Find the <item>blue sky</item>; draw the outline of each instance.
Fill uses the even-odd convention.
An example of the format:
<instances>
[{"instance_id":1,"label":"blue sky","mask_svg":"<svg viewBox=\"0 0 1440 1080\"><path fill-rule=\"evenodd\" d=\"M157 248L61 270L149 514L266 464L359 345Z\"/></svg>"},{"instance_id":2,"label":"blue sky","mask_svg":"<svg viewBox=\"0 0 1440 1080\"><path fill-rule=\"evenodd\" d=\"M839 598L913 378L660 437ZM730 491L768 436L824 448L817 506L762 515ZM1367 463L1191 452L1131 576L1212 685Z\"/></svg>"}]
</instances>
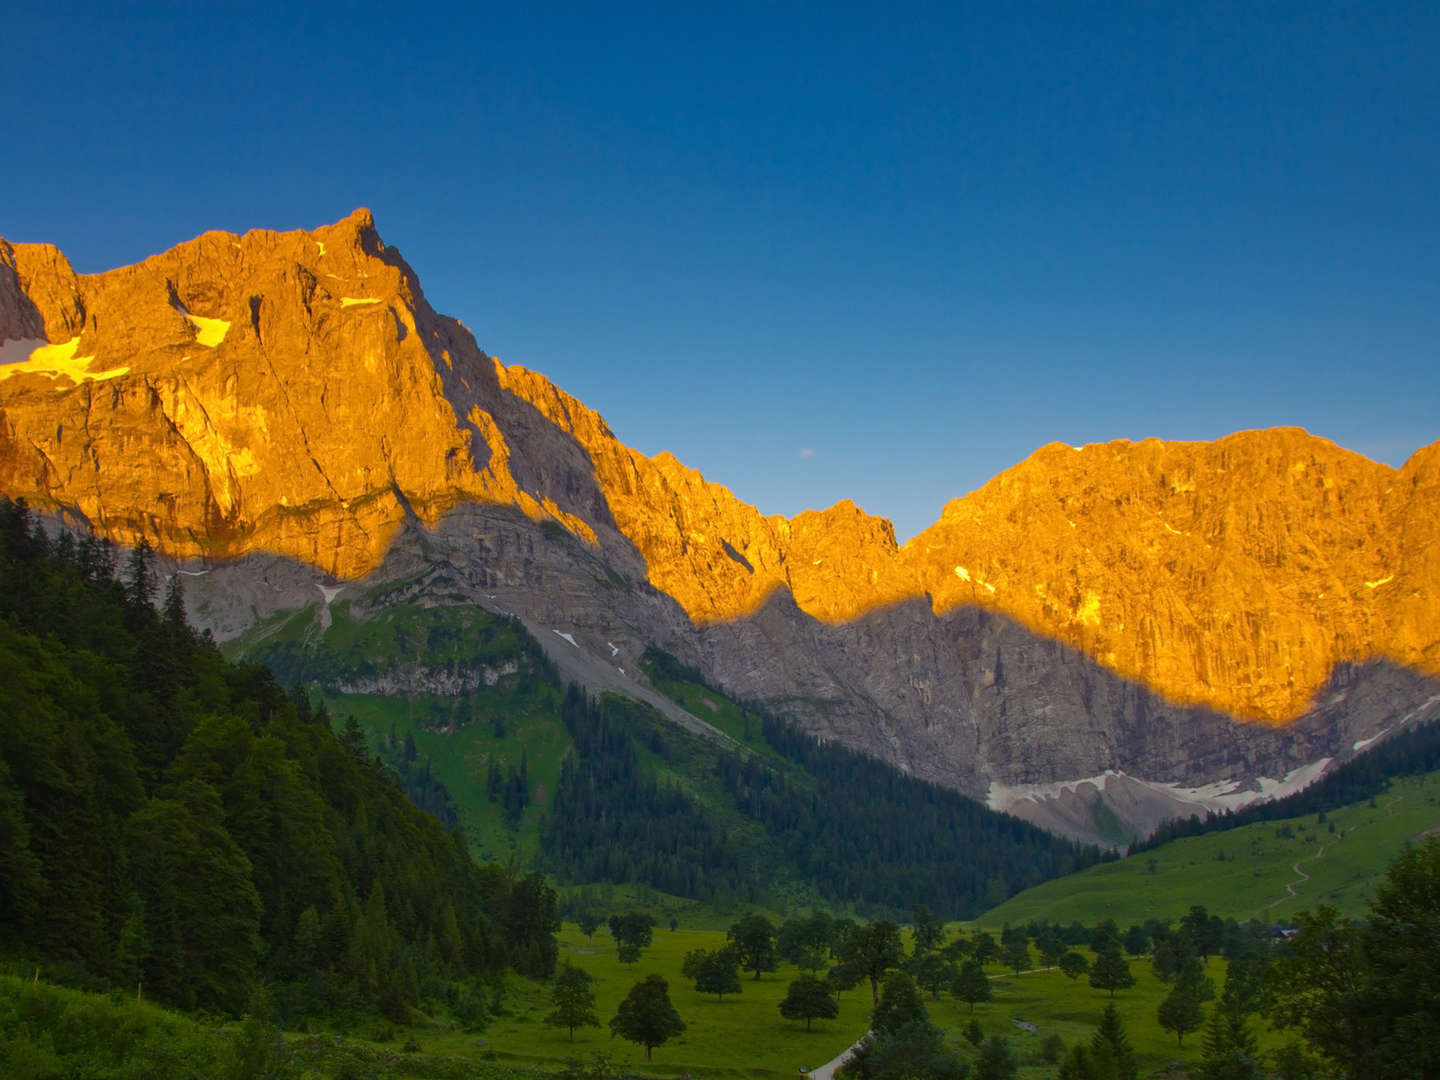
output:
<instances>
[{"instance_id":1,"label":"blue sky","mask_svg":"<svg viewBox=\"0 0 1440 1080\"><path fill-rule=\"evenodd\" d=\"M487 352L540 371L605 415L621 439L649 454L666 449L767 512L793 513L846 498L894 520L902 540L936 519L942 506L1049 441L1213 438L1238 429L1293 423L1394 465L1440 435L1440 5L1366 3L606 5L284 6L22 4L7 15L0 236L57 242L81 271L131 263L208 229L315 227L364 204L417 270L434 307L467 323Z\"/></svg>"}]
</instances>

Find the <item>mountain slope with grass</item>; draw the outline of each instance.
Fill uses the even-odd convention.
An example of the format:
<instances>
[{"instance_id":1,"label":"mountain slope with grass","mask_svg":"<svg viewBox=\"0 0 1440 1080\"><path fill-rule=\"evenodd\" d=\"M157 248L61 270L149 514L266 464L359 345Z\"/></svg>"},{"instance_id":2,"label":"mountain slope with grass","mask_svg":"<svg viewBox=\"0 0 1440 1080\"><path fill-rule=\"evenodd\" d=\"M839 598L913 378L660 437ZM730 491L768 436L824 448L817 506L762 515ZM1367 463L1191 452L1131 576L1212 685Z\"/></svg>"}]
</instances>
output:
<instances>
[{"instance_id":1,"label":"mountain slope with grass","mask_svg":"<svg viewBox=\"0 0 1440 1080\"><path fill-rule=\"evenodd\" d=\"M654 687L707 722L712 738L679 726L645 703L613 693L592 695L569 685L520 621L466 605L420 604L350 586L332 599L278 614L226 646L232 654L268 664L283 681L304 684L338 717L353 716L369 745L421 795L428 791L481 857L543 868L561 885L602 884L641 887L730 909L744 903L787 909L816 904L895 916L923 902L953 917L966 917L1022 887L1093 862L1098 854L838 745L826 745L759 709L738 705L667 653L651 647L641 658L642 669Z\"/></svg>"},{"instance_id":2,"label":"mountain slope with grass","mask_svg":"<svg viewBox=\"0 0 1440 1080\"><path fill-rule=\"evenodd\" d=\"M1028 889L982 915L984 925L1021 925L1032 920L1095 923L1111 918L1123 927L1155 918L1168 919L1198 903L1215 914L1243 921L1283 922L1301 911L1326 903L1353 917L1362 914L1388 864L1408 845L1440 831L1440 770L1386 782L1376 794L1346 805L1285 818L1261 820L1171 840L1118 861L1107 863Z\"/></svg>"}]
</instances>

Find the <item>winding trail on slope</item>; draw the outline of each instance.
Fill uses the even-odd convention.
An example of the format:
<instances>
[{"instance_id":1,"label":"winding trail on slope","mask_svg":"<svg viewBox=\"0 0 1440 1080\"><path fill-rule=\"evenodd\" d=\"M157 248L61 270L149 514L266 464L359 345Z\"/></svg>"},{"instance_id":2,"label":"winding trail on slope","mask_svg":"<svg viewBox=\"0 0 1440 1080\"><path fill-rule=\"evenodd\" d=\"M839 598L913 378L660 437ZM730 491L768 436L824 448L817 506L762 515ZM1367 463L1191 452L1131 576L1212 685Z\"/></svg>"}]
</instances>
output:
<instances>
[{"instance_id":1,"label":"winding trail on slope","mask_svg":"<svg viewBox=\"0 0 1440 1080\"><path fill-rule=\"evenodd\" d=\"M1321 843L1313 855L1302 857L1292 864L1291 871L1297 875L1299 880L1285 883L1287 895L1265 905L1252 914L1252 919L1276 906L1289 900L1298 898L1297 885L1310 880L1310 876L1301 869L1301 863L1318 860L1322 857L1328 845ZM1396 812L1397 804L1406 797L1402 794L1386 801L1384 805L1387 818L1393 818ZM1352 833L1357 829L1365 827L1370 822L1365 822L1348 830ZM1343 835L1331 843L1337 843L1344 839Z\"/></svg>"},{"instance_id":2,"label":"winding trail on slope","mask_svg":"<svg viewBox=\"0 0 1440 1080\"><path fill-rule=\"evenodd\" d=\"M1313 855L1302 857L1292 864L1291 869L1298 877L1298 881L1286 882L1285 887L1287 895L1277 899L1257 910L1252 918L1288 900L1298 898L1297 885L1310 880L1310 876L1300 868L1302 862L1314 861L1322 857L1327 845L1321 844Z\"/></svg>"}]
</instances>

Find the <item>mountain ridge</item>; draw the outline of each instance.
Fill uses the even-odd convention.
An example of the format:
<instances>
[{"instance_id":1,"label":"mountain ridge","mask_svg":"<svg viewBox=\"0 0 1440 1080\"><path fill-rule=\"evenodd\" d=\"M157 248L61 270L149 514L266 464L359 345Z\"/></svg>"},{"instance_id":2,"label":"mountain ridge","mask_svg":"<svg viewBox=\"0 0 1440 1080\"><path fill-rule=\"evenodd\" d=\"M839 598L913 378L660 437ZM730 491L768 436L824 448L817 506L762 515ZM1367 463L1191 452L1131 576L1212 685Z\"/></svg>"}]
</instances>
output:
<instances>
[{"instance_id":1,"label":"mountain ridge","mask_svg":"<svg viewBox=\"0 0 1440 1080\"><path fill-rule=\"evenodd\" d=\"M413 271L363 211L312 232L209 233L127 268L77 276L53 246L0 244L0 334L11 363L0 367L0 491L80 519L124 543L144 537L167 553L212 567L259 556L295 559L337 584L439 559L469 582L468 602L493 602L544 625L567 626L599 660L632 661L647 644L661 644L741 695L792 707L812 728L981 793L986 784L1073 780L1140 761L1117 718L1132 690L1095 691L1094 676L1054 661L1053 641L1172 704L1141 708L1139 718L1218 714L1288 728L1325 707L1326 688L1340 667L1385 662L1430 678L1440 674L1440 614L1426 599L1440 583L1440 443L1420 449L1397 471L1292 428L1240 433L1209 443L1050 444L947 507L935 524L900 546L890 523L846 501L791 517L765 515L666 452L650 458L622 444L602 417L540 374L487 357L461 323L433 312ZM1347 724L1359 742L1423 699L1413 688ZM1057 752L1050 774L1014 733L1045 731L1044 743L1101 740L1084 753ZM1262 763L1231 750L1238 773L1307 764L1291 749ZM1179 760L1147 779L1190 783L1204 778ZM1024 668L1030 689L1017 697L1007 684Z\"/></svg>"}]
</instances>

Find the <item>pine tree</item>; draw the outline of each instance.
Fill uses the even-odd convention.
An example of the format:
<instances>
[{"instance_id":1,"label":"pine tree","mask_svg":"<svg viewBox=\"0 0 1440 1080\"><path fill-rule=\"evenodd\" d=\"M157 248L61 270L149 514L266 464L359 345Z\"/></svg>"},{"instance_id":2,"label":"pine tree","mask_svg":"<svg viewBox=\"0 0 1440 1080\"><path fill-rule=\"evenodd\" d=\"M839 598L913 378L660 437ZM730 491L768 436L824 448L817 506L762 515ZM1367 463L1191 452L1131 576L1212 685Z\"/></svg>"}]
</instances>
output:
<instances>
[{"instance_id":1,"label":"pine tree","mask_svg":"<svg viewBox=\"0 0 1440 1080\"><path fill-rule=\"evenodd\" d=\"M1113 1062L1115 1080L1137 1080L1138 1067L1118 1013L1113 1004L1108 1003L1102 1015L1101 1023L1092 1036L1091 1051L1098 1055L1108 1051L1108 1059Z\"/></svg>"},{"instance_id":2,"label":"pine tree","mask_svg":"<svg viewBox=\"0 0 1440 1080\"><path fill-rule=\"evenodd\" d=\"M1225 1007L1223 1002L1214 1010L1206 1029L1202 1062L1197 1070L1197 1080L1261 1080L1264 1074L1260 1066L1258 1044L1254 1035L1249 1029L1246 1016L1237 1010Z\"/></svg>"}]
</instances>

